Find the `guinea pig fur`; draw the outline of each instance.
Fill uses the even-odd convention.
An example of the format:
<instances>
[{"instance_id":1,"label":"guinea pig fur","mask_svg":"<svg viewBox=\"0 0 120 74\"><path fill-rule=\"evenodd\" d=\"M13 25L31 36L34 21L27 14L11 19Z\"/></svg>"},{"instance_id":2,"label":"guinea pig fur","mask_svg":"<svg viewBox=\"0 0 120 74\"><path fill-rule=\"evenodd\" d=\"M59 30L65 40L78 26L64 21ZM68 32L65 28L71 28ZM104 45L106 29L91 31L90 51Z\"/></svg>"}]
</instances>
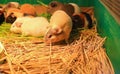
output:
<instances>
[{"instance_id":1,"label":"guinea pig fur","mask_svg":"<svg viewBox=\"0 0 120 74\"><path fill-rule=\"evenodd\" d=\"M0 26L5 20L5 16L3 11L2 10L1 8L0 11Z\"/></svg>"},{"instance_id":2,"label":"guinea pig fur","mask_svg":"<svg viewBox=\"0 0 120 74\"><path fill-rule=\"evenodd\" d=\"M16 19L16 18L24 16L23 15L23 14L19 9L15 8L10 8L7 12L6 17L6 21L7 23L11 23L12 24Z\"/></svg>"},{"instance_id":3,"label":"guinea pig fur","mask_svg":"<svg viewBox=\"0 0 120 74\"><path fill-rule=\"evenodd\" d=\"M80 8L77 4L73 3L68 3L70 4L74 7L74 11L73 15L78 14L81 12Z\"/></svg>"},{"instance_id":4,"label":"guinea pig fur","mask_svg":"<svg viewBox=\"0 0 120 74\"><path fill-rule=\"evenodd\" d=\"M6 11L10 8L19 8L19 3L17 2L10 2L6 4L3 8L4 11Z\"/></svg>"},{"instance_id":5,"label":"guinea pig fur","mask_svg":"<svg viewBox=\"0 0 120 74\"><path fill-rule=\"evenodd\" d=\"M14 8L19 8L20 4L17 2L9 2L8 4L12 5L10 6Z\"/></svg>"},{"instance_id":6,"label":"guinea pig fur","mask_svg":"<svg viewBox=\"0 0 120 74\"><path fill-rule=\"evenodd\" d=\"M21 27L22 35L25 36L34 36L35 37L44 36L46 32L47 28L47 27L49 24L48 20L44 17L36 17L32 18L29 20L23 23Z\"/></svg>"},{"instance_id":7,"label":"guinea pig fur","mask_svg":"<svg viewBox=\"0 0 120 74\"><path fill-rule=\"evenodd\" d=\"M6 19L6 23L11 23L12 24L17 18L18 17L14 16L14 13L11 13Z\"/></svg>"},{"instance_id":8,"label":"guinea pig fur","mask_svg":"<svg viewBox=\"0 0 120 74\"><path fill-rule=\"evenodd\" d=\"M26 21L31 19L31 17L18 17L11 26L10 31L14 33L22 33L21 28L22 24Z\"/></svg>"},{"instance_id":9,"label":"guinea pig fur","mask_svg":"<svg viewBox=\"0 0 120 74\"><path fill-rule=\"evenodd\" d=\"M92 28L93 25L91 16L87 13L86 12L82 12L79 14L73 15L72 19L73 23L73 25L72 29L83 28L90 28L88 29Z\"/></svg>"},{"instance_id":10,"label":"guinea pig fur","mask_svg":"<svg viewBox=\"0 0 120 74\"><path fill-rule=\"evenodd\" d=\"M65 11L70 17L74 14L75 10L73 6L74 5L68 4L64 4L65 6L65 10L62 11Z\"/></svg>"},{"instance_id":11,"label":"guinea pig fur","mask_svg":"<svg viewBox=\"0 0 120 74\"><path fill-rule=\"evenodd\" d=\"M53 1L49 3L47 11L48 13L52 14L56 11L59 10L63 10L64 8L64 4L60 2L56 1Z\"/></svg>"},{"instance_id":12,"label":"guinea pig fur","mask_svg":"<svg viewBox=\"0 0 120 74\"><path fill-rule=\"evenodd\" d=\"M49 3L47 12L51 14L52 14L56 11L58 10L62 10L66 12L69 16L73 16L72 15L74 12L74 7L72 5L68 4L64 4L60 2L56 1L53 1Z\"/></svg>"},{"instance_id":13,"label":"guinea pig fur","mask_svg":"<svg viewBox=\"0 0 120 74\"><path fill-rule=\"evenodd\" d=\"M47 44L54 43L65 40L67 44L68 42L68 41L72 27L72 21L69 15L65 13L65 12L61 10L57 10L57 12L56 10L52 16L51 16L50 20L50 24L44 37L45 37L45 43Z\"/></svg>"},{"instance_id":14,"label":"guinea pig fur","mask_svg":"<svg viewBox=\"0 0 120 74\"><path fill-rule=\"evenodd\" d=\"M7 17L12 13L13 13L17 12L22 13L20 10L20 9L15 8L12 8L8 9L6 13L6 17ZM18 15L17 17L19 17Z\"/></svg>"},{"instance_id":15,"label":"guinea pig fur","mask_svg":"<svg viewBox=\"0 0 120 74\"><path fill-rule=\"evenodd\" d=\"M45 13L47 13L47 7L42 5L37 5L33 6L35 7L36 14L39 15Z\"/></svg>"},{"instance_id":16,"label":"guinea pig fur","mask_svg":"<svg viewBox=\"0 0 120 74\"><path fill-rule=\"evenodd\" d=\"M36 16L36 11L34 6L30 4L24 4L22 5L21 5L20 9L22 13L34 16Z\"/></svg>"}]
</instances>

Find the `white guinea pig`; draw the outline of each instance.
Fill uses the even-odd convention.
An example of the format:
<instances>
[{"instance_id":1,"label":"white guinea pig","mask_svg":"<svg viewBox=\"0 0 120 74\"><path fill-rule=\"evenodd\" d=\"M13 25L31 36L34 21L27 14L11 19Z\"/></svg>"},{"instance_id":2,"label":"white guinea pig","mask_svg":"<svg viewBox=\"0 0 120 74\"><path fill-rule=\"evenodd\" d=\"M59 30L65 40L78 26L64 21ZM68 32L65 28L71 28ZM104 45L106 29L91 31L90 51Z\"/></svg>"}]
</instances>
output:
<instances>
[{"instance_id":1,"label":"white guinea pig","mask_svg":"<svg viewBox=\"0 0 120 74\"><path fill-rule=\"evenodd\" d=\"M53 43L58 42L64 40L67 42L68 42L69 37L72 27L72 21L69 15L67 15L64 11L60 10L58 10L54 12L50 19L50 24L47 31L45 35L45 42L46 44L50 44L51 41Z\"/></svg>"},{"instance_id":2,"label":"white guinea pig","mask_svg":"<svg viewBox=\"0 0 120 74\"><path fill-rule=\"evenodd\" d=\"M18 17L11 26L10 31L14 33L23 33L21 31L21 27L24 22L31 19L31 17Z\"/></svg>"},{"instance_id":3,"label":"white guinea pig","mask_svg":"<svg viewBox=\"0 0 120 74\"><path fill-rule=\"evenodd\" d=\"M14 25L12 25L10 30L15 33L22 33L23 36L36 36L34 37L40 36L44 36L44 35L46 31L46 29L49 24L48 20L46 18L42 17L32 17L34 18L28 17L20 17L22 18L17 18L17 20L12 24Z\"/></svg>"},{"instance_id":4,"label":"white guinea pig","mask_svg":"<svg viewBox=\"0 0 120 74\"><path fill-rule=\"evenodd\" d=\"M49 24L48 20L44 17L34 17L36 18L32 18L32 19L27 21L22 24L21 29L23 35L26 36L36 36L34 37L44 36L44 35L46 31L47 27Z\"/></svg>"}]
</instances>

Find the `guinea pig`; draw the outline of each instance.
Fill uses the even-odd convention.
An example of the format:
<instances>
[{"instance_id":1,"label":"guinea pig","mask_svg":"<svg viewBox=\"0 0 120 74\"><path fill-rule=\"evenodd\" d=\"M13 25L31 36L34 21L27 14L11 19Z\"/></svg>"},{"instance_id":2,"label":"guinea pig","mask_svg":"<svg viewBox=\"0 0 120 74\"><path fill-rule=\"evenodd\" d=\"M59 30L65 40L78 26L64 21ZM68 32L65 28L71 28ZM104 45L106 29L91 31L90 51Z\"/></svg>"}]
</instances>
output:
<instances>
[{"instance_id":1,"label":"guinea pig","mask_svg":"<svg viewBox=\"0 0 120 74\"><path fill-rule=\"evenodd\" d=\"M46 19L48 18L42 17L33 17L35 18L31 18L31 19L24 22L21 26L22 35L25 36L34 36L35 37L44 36L46 32L47 28L47 27L49 24L48 20Z\"/></svg>"},{"instance_id":2,"label":"guinea pig","mask_svg":"<svg viewBox=\"0 0 120 74\"><path fill-rule=\"evenodd\" d=\"M12 13L7 17L6 18L6 23L11 23L12 24L17 18L18 17L14 16L14 13Z\"/></svg>"},{"instance_id":3,"label":"guinea pig","mask_svg":"<svg viewBox=\"0 0 120 74\"><path fill-rule=\"evenodd\" d=\"M9 9L8 10L6 16L6 23L11 23L12 24L18 17L22 17L24 15L19 9L15 8L11 8Z\"/></svg>"},{"instance_id":4,"label":"guinea pig","mask_svg":"<svg viewBox=\"0 0 120 74\"><path fill-rule=\"evenodd\" d=\"M60 2L56 1L53 1L49 3L47 11L48 13L52 14L56 11L59 10L63 10L64 8L64 4Z\"/></svg>"},{"instance_id":5,"label":"guinea pig","mask_svg":"<svg viewBox=\"0 0 120 74\"><path fill-rule=\"evenodd\" d=\"M33 6L35 7L36 14L39 15L45 13L47 13L47 7L42 5L37 5Z\"/></svg>"},{"instance_id":6,"label":"guinea pig","mask_svg":"<svg viewBox=\"0 0 120 74\"><path fill-rule=\"evenodd\" d=\"M69 4L64 4L65 8L63 11L65 11L70 17L74 14L75 10L73 5Z\"/></svg>"},{"instance_id":7,"label":"guinea pig","mask_svg":"<svg viewBox=\"0 0 120 74\"><path fill-rule=\"evenodd\" d=\"M2 12L2 8L0 8L0 26L5 20L5 16L3 10Z\"/></svg>"},{"instance_id":8,"label":"guinea pig","mask_svg":"<svg viewBox=\"0 0 120 74\"><path fill-rule=\"evenodd\" d=\"M81 13L73 15L72 17L73 25L72 29L83 28L88 28L89 29L93 27L93 22L91 17L88 13L84 12L81 12Z\"/></svg>"},{"instance_id":9,"label":"guinea pig","mask_svg":"<svg viewBox=\"0 0 120 74\"><path fill-rule=\"evenodd\" d=\"M34 6L30 4L24 4L22 5L21 5L20 9L22 13L34 16L36 16L36 11Z\"/></svg>"},{"instance_id":10,"label":"guinea pig","mask_svg":"<svg viewBox=\"0 0 120 74\"><path fill-rule=\"evenodd\" d=\"M11 26L10 31L14 33L22 33L21 30L21 25L26 21L31 19L31 17L18 17Z\"/></svg>"},{"instance_id":11,"label":"guinea pig","mask_svg":"<svg viewBox=\"0 0 120 74\"><path fill-rule=\"evenodd\" d=\"M65 12L61 10L58 10L54 12L50 19L50 24L48 28L47 27L47 31L44 37L46 45L47 44L59 42L65 40L67 44L68 42L68 38L69 40L70 33L72 29L72 21L69 15L65 13Z\"/></svg>"},{"instance_id":12,"label":"guinea pig","mask_svg":"<svg viewBox=\"0 0 120 74\"><path fill-rule=\"evenodd\" d=\"M19 3L17 2L10 2L6 4L3 8L4 11L6 11L10 8L19 8Z\"/></svg>"},{"instance_id":13,"label":"guinea pig","mask_svg":"<svg viewBox=\"0 0 120 74\"><path fill-rule=\"evenodd\" d=\"M73 15L74 11L74 7L70 4L64 4L60 2L56 1L53 1L49 3L47 11L49 14L53 14L54 12L58 10L62 10L66 12L70 17Z\"/></svg>"},{"instance_id":14,"label":"guinea pig","mask_svg":"<svg viewBox=\"0 0 120 74\"><path fill-rule=\"evenodd\" d=\"M6 12L6 17L10 15L11 13L21 13L21 15L19 15L15 14L18 16L15 17L21 17L22 13L23 14L20 9L15 8L11 8L7 10L9 11Z\"/></svg>"},{"instance_id":15,"label":"guinea pig","mask_svg":"<svg viewBox=\"0 0 120 74\"><path fill-rule=\"evenodd\" d=\"M73 15L78 14L81 12L80 8L77 4L73 3L68 3L70 4L74 7L74 11Z\"/></svg>"}]
</instances>

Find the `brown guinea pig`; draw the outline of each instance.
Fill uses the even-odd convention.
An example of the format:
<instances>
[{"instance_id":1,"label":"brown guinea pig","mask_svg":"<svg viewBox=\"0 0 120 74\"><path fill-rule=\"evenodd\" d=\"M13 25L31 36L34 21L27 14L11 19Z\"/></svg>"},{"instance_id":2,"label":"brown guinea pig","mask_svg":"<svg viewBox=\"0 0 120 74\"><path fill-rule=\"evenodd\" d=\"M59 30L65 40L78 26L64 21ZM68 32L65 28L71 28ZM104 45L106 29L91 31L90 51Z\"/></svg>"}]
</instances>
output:
<instances>
[{"instance_id":1,"label":"brown guinea pig","mask_svg":"<svg viewBox=\"0 0 120 74\"><path fill-rule=\"evenodd\" d=\"M66 12L70 17L73 15L74 11L74 7L70 4L64 4L60 2L56 1L53 1L49 3L47 11L48 13L52 14L56 11L58 10L62 10Z\"/></svg>"}]
</instances>

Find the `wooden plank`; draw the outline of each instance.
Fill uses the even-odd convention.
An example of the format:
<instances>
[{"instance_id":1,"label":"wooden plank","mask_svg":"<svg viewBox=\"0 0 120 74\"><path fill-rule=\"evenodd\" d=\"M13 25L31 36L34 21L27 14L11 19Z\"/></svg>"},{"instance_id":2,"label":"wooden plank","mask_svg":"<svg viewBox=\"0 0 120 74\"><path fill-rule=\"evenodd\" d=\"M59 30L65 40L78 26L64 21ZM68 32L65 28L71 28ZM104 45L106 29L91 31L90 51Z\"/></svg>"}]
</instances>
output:
<instances>
[{"instance_id":1,"label":"wooden plank","mask_svg":"<svg viewBox=\"0 0 120 74\"><path fill-rule=\"evenodd\" d=\"M118 0L114 1L116 0L100 0L100 1L108 10L118 23L120 23L120 7L119 9L120 5L120 1Z\"/></svg>"}]
</instances>

